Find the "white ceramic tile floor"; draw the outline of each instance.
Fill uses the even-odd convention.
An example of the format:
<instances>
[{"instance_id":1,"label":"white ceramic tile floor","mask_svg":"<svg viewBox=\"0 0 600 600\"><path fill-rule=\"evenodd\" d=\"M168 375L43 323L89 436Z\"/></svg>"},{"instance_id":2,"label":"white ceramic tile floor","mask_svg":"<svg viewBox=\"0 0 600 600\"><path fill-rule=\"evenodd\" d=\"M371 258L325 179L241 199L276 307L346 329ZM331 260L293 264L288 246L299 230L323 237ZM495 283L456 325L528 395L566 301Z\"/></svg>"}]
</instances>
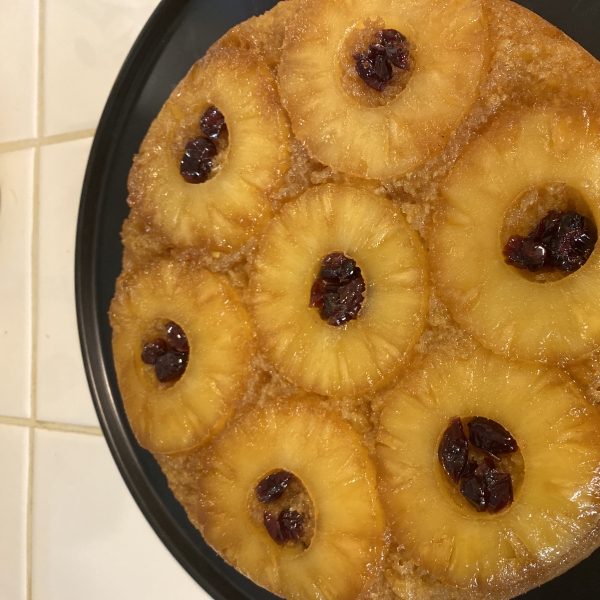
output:
<instances>
[{"instance_id":1,"label":"white ceramic tile floor","mask_svg":"<svg viewBox=\"0 0 600 600\"><path fill-rule=\"evenodd\" d=\"M38 303L36 406L38 420L87 425L98 425L90 396L80 353L72 352L79 344L75 310L74 279L74 258L77 215L83 178L91 144L90 138L41 147L40 168L40 195L38 241Z\"/></svg>"},{"instance_id":2,"label":"white ceramic tile floor","mask_svg":"<svg viewBox=\"0 0 600 600\"><path fill-rule=\"evenodd\" d=\"M1 0L0 5L0 56L8 59L0 59L0 99L0 143L36 137L37 107L38 16L38 0Z\"/></svg>"},{"instance_id":3,"label":"white ceramic tile floor","mask_svg":"<svg viewBox=\"0 0 600 600\"><path fill-rule=\"evenodd\" d=\"M28 149L19 151L0 154L0 280L2 284L0 288L0 390L0 415L26 418L30 416L31 347L31 330L32 246L34 149Z\"/></svg>"},{"instance_id":4,"label":"white ceramic tile floor","mask_svg":"<svg viewBox=\"0 0 600 600\"><path fill-rule=\"evenodd\" d=\"M4 600L26 600L27 589L26 580L27 503L29 438L30 432L28 428L0 424L0 479L2 486L0 498L0 597Z\"/></svg>"},{"instance_id":5,"label":"white ceramic tile floor","mask_svg":"<svg viewBox=\"0 0 600 600\"><path fill-rule=\"evenodd\" d=\"M93 133L111 86L130 47L158 0L0 0L0 82L11 82L0 88L0 339L0 600L192 600L209 598L172 557L145 520L125 486L100 433L84 374L75 321L73 267L76 219L82 180Z\"/></svg>"},{"instance_id":6,"label":"white ceramic tile floor","mask_svg":"<svg viewBox=\"0 0 600 600\"><path fill-rule=\"evenodd\" d=\"M44 135L52 135L95 127L118 71L141 28L157 4L157 0L45 0L44 28Z\"/></svg>"},{"instance_id":7,"label":"white ceramic tile floor","mask_svg":"<svg viewBox=\"0 0 600 600\"><path fill-rule=\"evenodd\" d=\"M198 600L208 598L162 545L142 515L123 482L103 438L67 432L39 430L35 432L33 500L33 555L32 600L101 600L124 598L131 600L163 600L167 598Z\"/></svg>"}]
</instances>

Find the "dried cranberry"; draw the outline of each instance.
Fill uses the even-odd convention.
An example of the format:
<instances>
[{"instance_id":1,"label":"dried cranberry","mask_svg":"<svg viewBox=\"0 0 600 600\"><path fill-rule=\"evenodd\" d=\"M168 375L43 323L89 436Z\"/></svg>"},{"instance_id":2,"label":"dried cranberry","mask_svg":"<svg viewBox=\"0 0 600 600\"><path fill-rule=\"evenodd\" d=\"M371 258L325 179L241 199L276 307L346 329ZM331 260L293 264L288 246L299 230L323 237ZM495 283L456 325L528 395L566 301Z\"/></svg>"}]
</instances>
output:
<instances>
[{"instance_id":1,"label":"dried cranberry","mask_svg":"<svg viewBox=\"0 0 600 600\"><path fill-rule=\"evenodd\" d=\"M269 512L265 510L263 518L263 522L267 531L271 537L277 544L282 545L285 541L281 530L281 526L279 520L276 516Z\"/></svg>"},{"instance_id":2,"label":"dried cranberry","mask_svg":"<svg viewBox=\"0 0 600 600\"><path fill-rule=\"evenodd\" d=\"M144 344L141 358L144 363L150 365L155 365L158 358L162 356L168 352L168 346L166 341L160 337L150 342Z\"/></svg>"},{"instance_id":3,"label":"dried cranberry","mask_svg":"<svg viewBox=\"0 0 600 600\"><path fill-rule=\"evenodd\" d=\"M461 479L474 477L477 469L479 465L475 460L471 459L469 459L466 467L462 475L461 474Z\"/></svg>"},{"instance_id":4,"label":"dried cranberry","mask_svg":"<svg viewBox=\"0 0 600 600\"><path fill-rule=\"evenodd\" d=\"M407 39L399 31L392 29L379 30L377 37L378 41L385 49L387 57L393 65L403 70L409 70L409 45Z\"/></svg>"},{"instance_id":5,"label":"dried cranberry","mask_svg":"<svg viewBox=\"0 0 600 600\"><path fill-rule=\"evenodd\" d=\"M277 544L282 545L288 541L298 541L304 533L304 527L302 515L295 511L285 510L280 513L278 517L267 511L264 512L263 518L263 522L267 531L271 537Z\"/></svg>"},{"instance_id":6,"label":"dried cranberry","mask_svg":"<svg viewBox=\"0 0 600 600\"><path fill-rule=\"evenodd\" d=\"M360 276L360 270L356 265L355 261L347 257L341 252L328 254L322 261L321 275L324 279L337 280L347 280Z\"/></svg>"},{"instance_id":7,"label":"dried cranberry","mask_svg":"<svg viewBox=\"0 0 600 600\"><path fill-rule=\"evenodd\" d=\"M165 330L166 334L167 342L175 351L184 353L189 351L189 344L186 335L181 327L172 321L167 323Z\"/></svg>"},{"instance_id":8,"label":"dried cranberry","mask_svg":"<svg viewBox=\"0 0 600 600\"><path fill-rule=\"evenodd\" d=\"M503 250L507 263L522 269L527 269L533 272L552 268L567 272L572 272L580 268L586 262L594 248L597 240L597 231L593 222L574 211L565 212L554 210L549 212L531 232L526 237L518 236L511 236Z\"/></svg>"},{"instance_id":9,"label":"dried cranberry","mask_svg":"<svg viewBox=\"0 0 600 600\"><path fill-rule=\"evenodd\" d=\"M477 467L474 472L460 479L460 493L480 512L487 511L491 513L497 513L511 504L513 500L513 494L512 479L509 473L504 472L496 468L494 462L490 457L486 457Z\"/></svg>"},{"instance_id":10,"label":"dried cranberry","mask_svg":"<svg viewBox=\"0 0 600 600\"><path fill-rule=\"evenodd\" d=\"M381 92L387 87L388 82L392 79L393 73L392 65L388 58L384 48L380 46L370 45L367 52L364 54L355 55L356 63L356 70L359 76L365 84L374 89Z\"/></svg>"},{"instance_id":11,"label":"dried cranberry","mask_svg":"<svg viewBox=\"0 0 600 600\"><path fill-rule=\"evenodd\" d=\"M161 382L168 382L178 380L183 374L187 367L189 356L189 344L186 336L182 328L174 322L170 321L165 326L165 338L157 338L149 343L144 344L141 357L144 363L154 366L157 379Z\"/></svg>"},{"instance_id":12,"label":"dried cranberry","mask_svg":"<svg viewBox=\"0 0 600 600\"><path fill-rule=\"evenodd\" d=\"M476 472L473 476L466 478L462 478L460 481L460 492L478 512L484 512L486 509L486 490L485 481L482 475Z\"/></svg>"},{"instance_id":13,"label":"dried cranberry","mask_svg":"<svg viewBox=\"0 0 600 600\"><path fill-rule=\"evenodd\" d=\"M217 150L214 144L211 140L204 137L199 137L187 143L180 165L180 173L186 182L196 184L205 182L210 175L212 167L212 159L217 155Z\"/></svg>"},{"instance_id":14,"label":"dried cranberry","mask_svg":"<svg viewBox=\"0 0 600 600\"><path fill-rule=\"evenodd\" d=\"M513 500L513 494L512 479L509 473L494 469L486 471L485 478L487 490L486 507L487 511L491 513L496 513L502 510L511 504Z\"/></svg>"},{"instance_id":15,"label":"dried cranberry","mask_svg":"<svg viewBox=\"0 0 600 600\"><path fill-rule=\"evenodd\" d=\"M384 90L393 76L393 66L405 70L409 70L409 58L410 54L409 45L405 37L394 29L385 29L377 32L374 43L370 44L365 52L356 54L352 57L356 60L356 72L366 85L380 92Z\"/></svg>"},{"instance_id":16,"label":"dried cranberry","mask_svg":"<svg viewBox=\"0 0 600 600\"><path fill-rule=\"evenodd\" d=\"M304 533L304 528L302 515L296 511L286 510L281 512L278 519L282 536L285 541L296 541L300 539Z\"/></svg>"},{"instance_id":17,"label":"dried cranberry","mask_svg":"<svg viewBox=\"0 0 600 600\"><path fill-rule=\"evenodd\" d=\"M530 234L542 245L546 248L549 248L552 241L557 233L559 224L563 213L557 210L551 210L546 215L534 229Z\"/></svg>"},{"instance_id":18,"label":"dried cranberry","mask_svg":"<svg viewBox=\"0 0 600 600\"><path fill-rule=\"evenodd\" d=\"M546 247L544 245L536 243L534 239L528 237L523 239L521 236L512 236L509 240L503 251L505 255L509 257L508 263L518 268L527 269L533 272L539 270L548 265L549 257Z\"/></svg>"},{"instance_id":19,"label":"dried cranberry","mask_svg":"<svg viewBox=\"0 0 600 600\"><path fill-rule=\"evenodd\" d=\"M591 254L598 238L596 227L591 220L573 211L569 211L561 217L556 235L553 237L550 248L554 264L558 269L568 272L573 272L583 266Z\"/></svg>"},{"instance_id":20,"label":"dried cranberry","mask_svg":"<svg viewBox=\"0 0 600 600\"><path fill-rule=\"evenodd\" d=\"M262 479L256 487L255 493L258 500L263 503L268 504L276 501L281 497L294 477L292 473L285 471L278 471Z\"/></svg>"},{"instance_id":21,"label":"dried cranberry","mask_svg":"<svg viewBox=\"0 0 600 600\"><path fill-rule=\"evenodd\" d=\"M361 272L355 261L347 257L341 252L336 252L328 255L323 259L321 269L311 289L309 306L318 308L322 319L327 321L330 325L339 326L351 320L356 319L364 299L365 285Z\"/></svg>"},{"instance_id":22,"label":"dried cranberry","mask_svg":"<svg viewBox=\"0 0 600 600\"><path fill-rule=\"evenodd\" d=\"M438 457L441 464L448 475L456 484L464 474L468 463L468 442L463 429L460 417L456 417L451 420L450 426L446 430L442 438L438 451Z\"/></svg>"},{"instance_id":23,"label":"dried cranberry","mask_svg":"<svg viewBox=\"0 0 600 600\"><path fill-rule=\"evenodd\" d=\"M512 453L518 450L518 446L516 441L508 431L501 425L493 420L482 417L475 417L468 423L469 431L469 441L475 446L495 456L505 453Z\"/></svg>"},{"instance_id":24,"label":"dried cranberry","mask_svg":"<svg viewBox=\"0 0 600 600\"><path fill-rule=\"evenodd\" d=\"M484 476L487 472L496 468L495 458L489 455L485 455L479 460L475 475Z\"/></svg>"},{"instance_id":25,"label":"dried cranberry","mask_svg":"<svg viewBox=\"0 0 600 600\"><path fill-rule=\"evenodd\" d=\"M222 132L224 132L227 128L223 114L214 106L208 107L200 119L200 129L208 138L218 138Z\"/></svg>"},{"instance_id":26,"label":"dried cranberry","mask_svg":"<svg viewBox=\"0 0 600 600\"><path fill-rule=\"evenodd\" d=\"M156 378L162 383L178 380L182 376L186 369L188 361L188 354L173 351L169 351L157 359L155 366Z\"/></svg>"},{"instance_id":27,"label":"dried cranberry","mask_svg":"<svg viewBox=\"0 0 600 600\"><path fill-rule=\"evenodd\" d=\"M510 474L498 469L494 460L494 455L516 451L518 447L516 442L509 432L496 422L482 417L474 417L469 424L469 441L465 436L460 417L454 417L443 435L438 452L438 457L447 474L454 483L459 483L460 492L478 512L496 513L510 505L513 500L512 480ZM469 442L474 446L488 452L478 461L469 456Z\"/></svg>"}]
</instances>

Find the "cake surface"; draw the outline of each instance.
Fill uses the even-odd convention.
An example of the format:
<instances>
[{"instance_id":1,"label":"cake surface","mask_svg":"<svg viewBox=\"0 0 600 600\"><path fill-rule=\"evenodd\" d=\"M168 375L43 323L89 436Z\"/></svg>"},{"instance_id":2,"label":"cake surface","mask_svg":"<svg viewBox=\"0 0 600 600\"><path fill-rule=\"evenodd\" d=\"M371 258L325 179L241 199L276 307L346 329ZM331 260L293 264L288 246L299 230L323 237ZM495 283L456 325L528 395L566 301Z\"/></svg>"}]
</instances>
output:
<instances>
[{"instance_id":1,"label":"cake surface","mask_svg":"<svg viewBox=\"0 0 600 600\"><path fill-rule=\"evenodd\" d=\"M455 599L512 598L553 578L589 555L600 543L600 317L600 251L595 248L600 211L600 67L595 59L553 26L509 0L282 0L275 8L230 30L196 63L162 108L135 158L129 181L130 214L123 227L124 264L111 309L115 363L126 413L139 443L154 455L193 524L224 559L260 585L285 598Z\"/></svg>"}]
</instances>

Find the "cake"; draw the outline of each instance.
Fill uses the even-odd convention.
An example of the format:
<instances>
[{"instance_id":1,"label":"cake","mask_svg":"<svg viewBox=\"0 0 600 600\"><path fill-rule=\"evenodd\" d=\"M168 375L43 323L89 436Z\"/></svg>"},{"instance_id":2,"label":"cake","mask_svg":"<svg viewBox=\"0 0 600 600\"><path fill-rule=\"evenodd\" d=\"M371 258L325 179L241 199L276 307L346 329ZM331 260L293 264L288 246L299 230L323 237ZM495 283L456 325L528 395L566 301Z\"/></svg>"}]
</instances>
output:
<instances>
[{"instance_id":1,"label":"cake","mask_svg":"<svg viewBox=\"0 0 600 600\"><path fill-rule=\"evenodd\" d=\"M594 58L553 26L509 0L284 0L273 9L230 30L198 61L172 93L148 131L128 177L130 214L123 226L123 269L110 310L115 364L125 411L139 444L153 453L189 518L219 555L258 585L288 599L509 599L552 579L590 554L600 543L600 253L595 249L600 210L600 67Z\"/></svg>"}]
</instances>

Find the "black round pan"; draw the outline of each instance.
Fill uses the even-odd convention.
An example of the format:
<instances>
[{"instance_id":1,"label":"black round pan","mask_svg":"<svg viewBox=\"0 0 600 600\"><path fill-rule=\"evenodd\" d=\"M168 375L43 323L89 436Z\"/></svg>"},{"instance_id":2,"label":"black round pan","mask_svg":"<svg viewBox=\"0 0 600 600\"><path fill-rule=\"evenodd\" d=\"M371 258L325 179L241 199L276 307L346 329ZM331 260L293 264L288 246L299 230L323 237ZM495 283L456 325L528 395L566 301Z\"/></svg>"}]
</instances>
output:
<instances>
[{"instance_id":1,"label":"black round pan","mask_svg":"<svg viewBox=\"0 0 600 600\"><path fill-rule=\"evenodd\" d=\"M163 0L145 26L123 66L104 110L91 151L81 198L76 245L76 296L81 345L89 383L101 425L115 460L127 485L149 522L175 557L210 595L219 600L267 600L275 597L252 583L222 561L205 543L169 490L166 480L152 456L137 444L124 413L113 364L108 309L121 268L122 250L119 231L128 213L126 180L132 160L151 122L175 86L195 61L203 55L209 46L233 26L251 16L260 14L274 6L277 0ZM524 0L520 2L564 31L600 59L600 3L593 0ZM562 576L523 596L528 600L561 600L569 596L584 600L597 600L600 596L600 555L599 551Z\"/></svg>"}]
</instances>

